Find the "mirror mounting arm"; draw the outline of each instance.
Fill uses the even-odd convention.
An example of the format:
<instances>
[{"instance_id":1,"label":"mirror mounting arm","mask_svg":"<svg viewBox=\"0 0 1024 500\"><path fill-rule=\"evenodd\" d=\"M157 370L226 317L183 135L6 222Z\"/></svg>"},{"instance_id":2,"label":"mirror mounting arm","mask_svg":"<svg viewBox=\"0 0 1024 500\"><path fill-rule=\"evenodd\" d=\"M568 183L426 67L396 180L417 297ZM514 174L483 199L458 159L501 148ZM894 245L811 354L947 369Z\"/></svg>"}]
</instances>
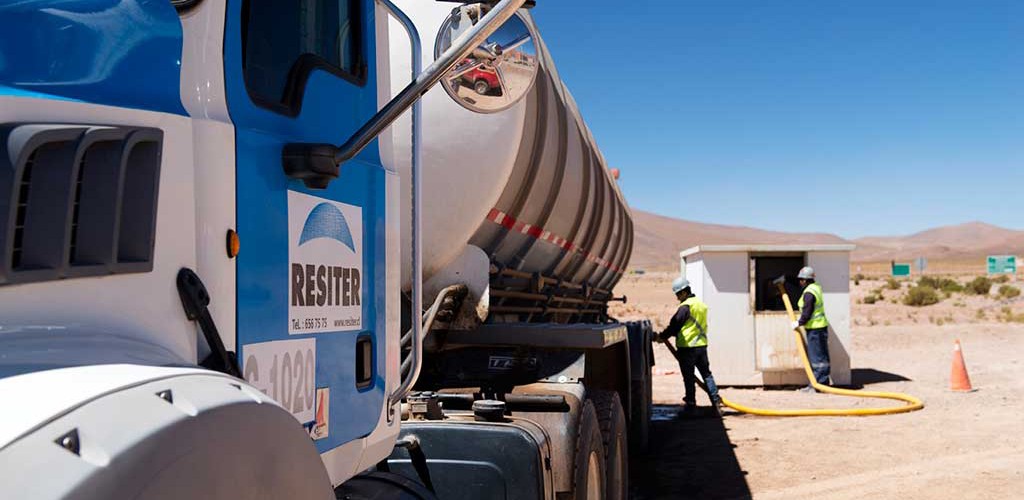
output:
<instances>
[{"instance_id":1,"label":"mirror mounting arm","mask_svg":"<svg viewBox=\"0 0 1024 500\"><path fill-rule=\"evenodd\" d=\"M308 188L322 189L339 176L339 165L353 158L406 111L431 88L442 79L444 75L484 42L529 0L501 0L455 44L446 51L399 93L385 105L341 146L327 144L293 143L285 145L282 155L283 170L289 178L301 179Z\"/></svg>"}]
</instances>

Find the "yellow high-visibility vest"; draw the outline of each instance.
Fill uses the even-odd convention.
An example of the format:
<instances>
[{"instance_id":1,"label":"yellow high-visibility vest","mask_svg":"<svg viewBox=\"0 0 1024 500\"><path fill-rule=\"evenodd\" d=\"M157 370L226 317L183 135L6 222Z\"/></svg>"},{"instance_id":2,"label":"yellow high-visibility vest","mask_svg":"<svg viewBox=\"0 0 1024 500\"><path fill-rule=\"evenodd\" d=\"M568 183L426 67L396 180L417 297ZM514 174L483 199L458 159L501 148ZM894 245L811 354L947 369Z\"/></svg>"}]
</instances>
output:
<instances>
[{"instance_id":1,"label":"yellow high-visibility vest","mask_svg":"<svg viewBox=\"0 0 1024 500\"><path fill-rule=\"evenodd\" d=\"M680 330L676 341L677 348L686 348L703 347L708 345L707 332L708 325L707 320L708 306L695 297L689 297L679 305L684 305L689 307L689 317Z\"/></svg>"},{"instance_id":2,"label":"yellow high-visibility vest","mask_svg":"<svg viewBox=\"0 0 1024 500\"><path fill-rule=\"evenodd\" d=\"M827 328L829 323L826 317L823 296L823 291L821 287L818 283L810 283L804 290L800 297L798 304L799 309L803 311L804 303L804 295L810 292L815 299L814 309L811 318L804 326L807 329L814 329Z\"/></svg>"}]
</instances>

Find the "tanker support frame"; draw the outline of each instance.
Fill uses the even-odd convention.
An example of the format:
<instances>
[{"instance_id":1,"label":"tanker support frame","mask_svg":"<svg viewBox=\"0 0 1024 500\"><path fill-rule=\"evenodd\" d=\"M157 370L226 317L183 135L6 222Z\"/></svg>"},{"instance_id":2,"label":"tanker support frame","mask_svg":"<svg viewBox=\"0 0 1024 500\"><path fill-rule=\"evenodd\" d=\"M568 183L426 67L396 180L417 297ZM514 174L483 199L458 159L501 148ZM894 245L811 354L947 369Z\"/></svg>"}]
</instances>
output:
<instances>
[{"instance_id":1,"label":"tanker support frame","mask_svg":"<svg viewBox=\"0 0 1024 500\"><path fill-rule=\"evenodd\" d=\"M401 445L377 469L398 473L432 489L439 498L518 499L591 498L628 499L628 464L630 455L646 451L651 405L652 328L648 321L620 323L576 324L529 323L485 324L472 331L434 332L417 389L402 407Z\"/></svg>"}]
</instances>

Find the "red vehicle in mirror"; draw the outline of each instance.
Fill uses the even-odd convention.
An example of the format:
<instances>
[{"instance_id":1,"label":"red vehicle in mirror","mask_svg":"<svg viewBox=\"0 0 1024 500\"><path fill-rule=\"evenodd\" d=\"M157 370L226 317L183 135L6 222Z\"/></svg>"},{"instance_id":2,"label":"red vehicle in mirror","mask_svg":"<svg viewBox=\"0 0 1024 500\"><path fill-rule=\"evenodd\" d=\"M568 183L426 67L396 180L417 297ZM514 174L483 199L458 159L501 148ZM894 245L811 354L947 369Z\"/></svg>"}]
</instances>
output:
<instances>
[{"instance_id":1,"label":"red vehicle in mirror","mask_svg":"<svg viewBox=\"0 0 1024 500\"><path fill-rule=\"evenodd\" d=\"M465 73L461 77L463 85L473 89L478 95L485 95L493 93L501 94L501 85L500 80L496 72L492 69L485 66L479 66Z\"/></svg>"}]
</instances>

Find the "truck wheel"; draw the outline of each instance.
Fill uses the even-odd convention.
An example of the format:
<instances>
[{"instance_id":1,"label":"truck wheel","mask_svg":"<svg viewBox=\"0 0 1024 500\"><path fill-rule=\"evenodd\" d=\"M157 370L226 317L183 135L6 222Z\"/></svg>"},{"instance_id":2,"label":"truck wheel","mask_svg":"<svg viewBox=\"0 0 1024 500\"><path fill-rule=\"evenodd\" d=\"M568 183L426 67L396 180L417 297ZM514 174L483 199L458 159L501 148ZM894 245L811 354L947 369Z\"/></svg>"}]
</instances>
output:
<instances>
[{"instance_id":1,"label":"truck wheel","mask_svg":"<svg viewBox=\"0 0 1024 500\"><path fill-rule=\"evenodd\" d=\"M647 452L648 447L651 409L651 400L648 380L639 381L632 381L631 385L632 391L632 397L634 402L631 414L629 443L630 447L629 451L631 455L641 455Z\"/></svg>"},{"instance_id":2,"label":"truck wheel","mask_svg":"<svg viewBox=\"0 0 1024 500\"><path fill-rule=\"evenodd\" d=\"M605 449L606 493L605 498L609 500L626 500L628 496L628 461L627 426L623 408L618 393L613 391L593 391L590 396L594 404L601 431L603 444Z\"/></svg>"},{"instance_id":3,"label":"truck wheel","mask_svg":"<svg viewBox=\"0 0 1024 500\"><path fill-rule=\"evenodd\" d=\"M375 471L361 474L352 478L336 488L335 493L336 498L348 500L377 500L385 498L395 500L437 500L436 496L419 483L402 475L386 472Z\"/></svg>"},{"instance_id":4,"label":"truck wheel","mask_svg":"<svg viewBox=\"0 0 1024 500\"><path fill-rule=\"evenodd\" d=\"M603 500L605 496L605 466L603 442L599 421L592 401L586 400L583 405L579 420L576 447L574 458L574 486L573 491L575 500Z\"/></svg>"},{"instance_id":5,"label":"truck wheel","mask_svg":"<svg viewBox=\"0 0 1024 500\"><path fill-rule=\"evenodd\" d=\"M486 95L490 90L490 86L486 81L481 79L476 81L474 85L474 89L477 94L482 95Z\"/></svg>"},{"instance_id":6,"label":"truck wheel","mask_svg":"<svg viewBox=\"0 0 1024 500\"><path fill-rule=\"evenodd\" d=\"M652 413L653 385L653 380L652 367L654 363L653 344L648 336L644 341L647 347L647 352L644 363L644 390L641 411L642 415L638 426L641 437L641 444L640 451L646 453L649 448L649 436L650 424Z\"/></svg>"}]
</instances>

